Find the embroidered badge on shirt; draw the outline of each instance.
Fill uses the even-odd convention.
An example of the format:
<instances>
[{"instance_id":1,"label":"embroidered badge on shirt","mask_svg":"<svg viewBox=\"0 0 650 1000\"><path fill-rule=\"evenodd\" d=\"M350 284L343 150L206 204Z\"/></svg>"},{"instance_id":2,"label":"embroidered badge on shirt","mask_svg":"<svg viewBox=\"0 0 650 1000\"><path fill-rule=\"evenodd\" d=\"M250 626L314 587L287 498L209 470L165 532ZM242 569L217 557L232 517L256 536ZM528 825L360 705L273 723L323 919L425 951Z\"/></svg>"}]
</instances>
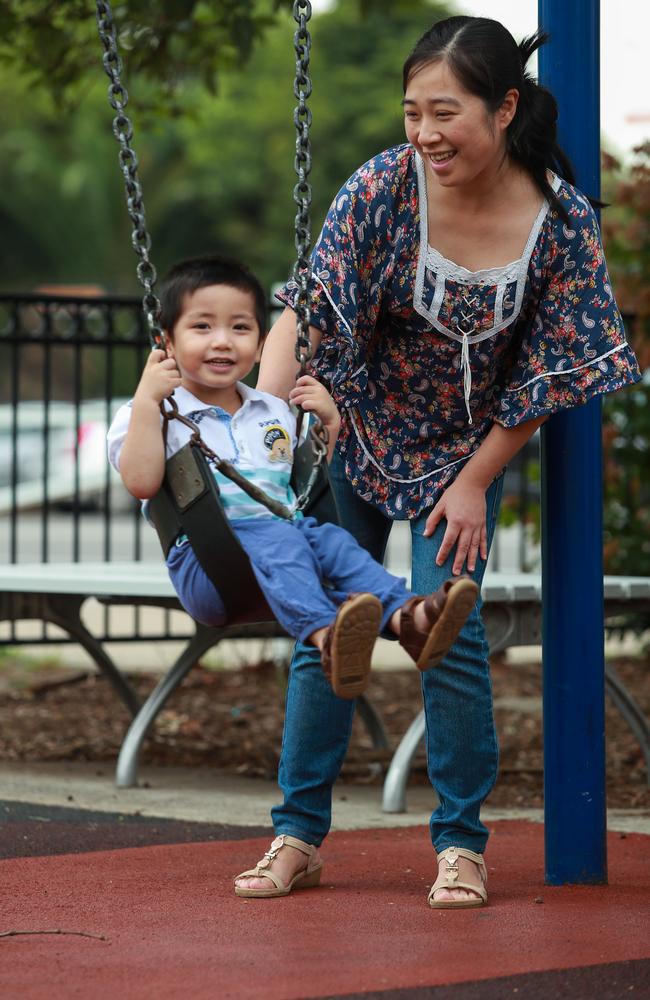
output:
<instances>
[{"instance_id":1,"label":"embroidered badge on shirt","mask_svg":"<svg viewBox=\"0 0 650 1000\"><path fill-rule=\"evenodd\" d=\"M292 462L292 451L290 438L286 430L281 425L274 425L266 429L263 440L265 448L269 451L269 460L286 463Z\"/></svg>"}]
</instances>

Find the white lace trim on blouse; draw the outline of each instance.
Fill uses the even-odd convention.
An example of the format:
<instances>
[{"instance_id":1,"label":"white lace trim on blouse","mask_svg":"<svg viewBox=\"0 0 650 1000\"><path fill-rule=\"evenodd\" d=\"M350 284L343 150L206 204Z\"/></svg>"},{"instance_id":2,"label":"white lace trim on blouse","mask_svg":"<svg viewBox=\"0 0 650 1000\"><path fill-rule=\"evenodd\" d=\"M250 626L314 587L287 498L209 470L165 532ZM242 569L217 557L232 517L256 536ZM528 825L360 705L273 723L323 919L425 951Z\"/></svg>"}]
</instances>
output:
<instances>
[{"instance_id":1,"label":"white lace trim on blouse","mask_svg":"<svg viewBox=\"0 0 650 1000\"><path fill-rule=\"evenodd\" d=\"M469 346L493 336L516 321L521 311L529 263L540 231L549 209L549 202L545 199L532 226L521 257L517 260L503 266L472 271L448 259L428 244L428 223L425 163L416 151L415 158L418 182L418 193L420 220L420 244L413 302L415 310L443 335L461 344L460 366L463 376L463 391L469 425L473 423L470 405L472 379ZM471 286L495 286L494 324L488 329L474 335L467 330L459 332L450 329L441 322L439 317L448 278L467 286L461 309L462 320L467 324L472 322L475 298ZM503 303L510 284L516 284L514 305L509 315L503 319ZM427 272L434 290L431 306L427 307L424 301L424 289ZM551 186L556 192L562 181L554 174Z\"/></svg>"},{"instance_id":2,"label":"white lace trim on blouse","mask_svg":"<svg viewBox=\"0 0 650 1000\"><path fill-rule=\"evenodd\" d=\"M426 266L429 270L452 277L459 282L470 284L482 284L495 285L503 282L511 283L517 280L521 264L521 258L502 266L474 271L469 270L445 257L431 245L427 245L426 258Z\"/></svg>"}]
</instances>

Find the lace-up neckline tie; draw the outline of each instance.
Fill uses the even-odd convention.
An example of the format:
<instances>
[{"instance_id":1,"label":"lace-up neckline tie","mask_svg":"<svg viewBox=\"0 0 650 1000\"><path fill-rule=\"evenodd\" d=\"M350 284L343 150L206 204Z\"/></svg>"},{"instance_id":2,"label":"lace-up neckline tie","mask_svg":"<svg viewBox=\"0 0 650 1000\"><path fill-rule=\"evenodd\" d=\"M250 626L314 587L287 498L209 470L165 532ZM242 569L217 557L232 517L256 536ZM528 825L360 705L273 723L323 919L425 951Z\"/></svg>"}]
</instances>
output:
<instances>
[{"instance_id":1,"label":"lace-up neckline tie","mask_svg":"<svg viewBox=\"0 0 650 1000\"><path fill-rule=\"evenodd\" d=\"M472 376L469 353L469 345L468 334L464 334L461 349L461 367L463 375L464 399L468 417L468 423L472 426L473 422L470 406L470 400L472 384Z\"/></svg>"},{"instance_id":2,"label":"lace-up neckline tie","mask_svg":"<svg viewBox=\"0 0 650 1000\"><path fill-rule=\"evenodd\" d=\"M464 312L461 308L462 326L459 322L457 327L463 338L461 349L461 368L463 379L464 400L468 416L468 421L471 426L473 422L470 406L470 401L472 385L472 374L470 362L469 337L475 328L473 322L473 307L476 301L476 297L468 298L463 295L463 302L468 311Z\"/></svg>"}]
</instances>

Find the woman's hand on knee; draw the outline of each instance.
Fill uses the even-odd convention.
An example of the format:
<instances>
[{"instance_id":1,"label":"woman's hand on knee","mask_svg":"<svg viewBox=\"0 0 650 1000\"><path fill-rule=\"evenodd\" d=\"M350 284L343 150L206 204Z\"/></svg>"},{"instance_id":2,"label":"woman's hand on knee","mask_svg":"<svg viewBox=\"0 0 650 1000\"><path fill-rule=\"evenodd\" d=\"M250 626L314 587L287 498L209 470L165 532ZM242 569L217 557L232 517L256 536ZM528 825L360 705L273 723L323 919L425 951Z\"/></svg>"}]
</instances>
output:
<instances>
[{"instance_id":1,"label":"woman's hand on knee","mask_svg":"<svg viewBox=\"0 0 650 1000\"><path fill-rule=\"evenodd\" d=\"M468 572L475 571L478 555L485 561L488 554L487 539L485 491L480 487L462 484L455 482L445 491L427 519L424 533L424 537L432 537L441 521L446 520L447 524L444 536L436 557L436 565L443 566L456 546L456 551L451 572L455 575L460 575L466 562Z\"/></svg>"}]
</instances>

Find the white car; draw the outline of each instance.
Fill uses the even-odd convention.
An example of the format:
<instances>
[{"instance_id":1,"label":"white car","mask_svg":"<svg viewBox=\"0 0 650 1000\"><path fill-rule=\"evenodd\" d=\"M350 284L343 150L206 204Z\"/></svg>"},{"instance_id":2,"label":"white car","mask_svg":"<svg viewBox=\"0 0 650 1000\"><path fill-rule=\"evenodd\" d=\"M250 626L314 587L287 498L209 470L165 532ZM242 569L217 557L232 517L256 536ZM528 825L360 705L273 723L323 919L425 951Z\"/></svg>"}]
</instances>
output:
<instances>
[{"instance_id":1,"label":"white car","mask_svg":"<svg viewBox=\"0 0 650 1000\"><path fill-rule=\"evenodd\" d=\"M103 400L82 401L78 408L72 402L52 401L47 405L41 401L20 401L15 409L12 405L0 405L0 515L8 513L15 506L20 510L41 507L46 502L55 506L68 506L77 502L84 507L103 507L107 486L110 492L111 508L115 510L129 509L134 502L107 461L106 446L107 423L125 400L117 399L112 401L109 409Z\"/></svg>"}]
</instances>

